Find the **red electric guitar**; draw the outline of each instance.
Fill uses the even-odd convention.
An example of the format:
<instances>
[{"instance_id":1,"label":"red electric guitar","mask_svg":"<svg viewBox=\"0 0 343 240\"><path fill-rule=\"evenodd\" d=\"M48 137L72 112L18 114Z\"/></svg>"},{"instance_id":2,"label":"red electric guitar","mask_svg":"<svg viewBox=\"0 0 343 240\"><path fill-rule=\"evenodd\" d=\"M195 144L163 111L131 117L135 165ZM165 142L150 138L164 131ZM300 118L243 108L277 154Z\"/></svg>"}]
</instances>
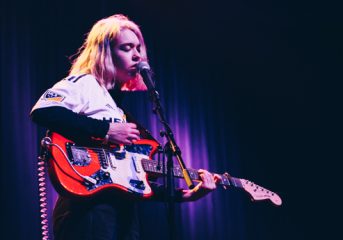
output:
<instances>
[{"instance_id":1,"label":"red electric guitar","mask_svg":"<svg viewBox=\"0 0 343 240\"><path fill-rule=\"evenodd\" d=\"M55 188L60 194L82 197L89 197L105 190L113 190L141 198L147 198L151 197L153 193L148 181L148 174L155 175L163 175L163 169L159 166L157 161L150 159L157 150L158 143L152 140L142 139L131 145L91 147L85 147L76 145L75 143L56 133L50 133L48 138L42 140L48 148L50 154L49 167L49 171L50 177ZM232 177L227 174L222 174L222 180L217 184L227 187L235 187L244 189L251 196L252 200L269 200L274 204L278 206L282 205L282 200L277 194L250 181L243 179ZM194 169L187 169L192 180L196 181L200 181L198 171ZM182 178L183 176L181 168L177 166L173 170L174 176Z\"/></svg>"}]
</instances>

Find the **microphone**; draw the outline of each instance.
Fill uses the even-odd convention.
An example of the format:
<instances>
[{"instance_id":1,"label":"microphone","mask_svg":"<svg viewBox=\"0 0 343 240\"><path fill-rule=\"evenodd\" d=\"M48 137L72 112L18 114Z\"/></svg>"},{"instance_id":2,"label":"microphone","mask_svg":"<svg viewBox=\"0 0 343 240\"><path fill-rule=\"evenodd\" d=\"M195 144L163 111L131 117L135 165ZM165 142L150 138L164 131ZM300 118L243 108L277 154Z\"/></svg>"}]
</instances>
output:
<instances>
[{"instance_id":1,"label":"microphone","mask_svg":"<svg viewBox=\"0 0 343 240\"><path fill-rule=\"evenodd\" d=\"M137 64L137 68L139 72L143 79L143 80L149 91L155 91L155 84L152 78L152 73L149 64L146 62L142 61Z\"/></svg>"}]
</instances>

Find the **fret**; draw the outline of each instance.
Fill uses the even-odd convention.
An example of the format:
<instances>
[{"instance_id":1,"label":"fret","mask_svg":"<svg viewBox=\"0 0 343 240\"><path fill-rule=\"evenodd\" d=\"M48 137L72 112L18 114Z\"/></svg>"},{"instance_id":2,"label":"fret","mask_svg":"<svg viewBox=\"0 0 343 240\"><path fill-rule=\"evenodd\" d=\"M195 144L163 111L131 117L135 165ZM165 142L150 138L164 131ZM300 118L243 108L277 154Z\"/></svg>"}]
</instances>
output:
<instances>
[{"instance_id":1,"label":"fret","mask_svg":"<svg viewBox=\"0 0 343 240\"><path fill-rule=\"evenodd\" d=\"M175 167L174 170L174 176L181 177L183 177L181 168L179 167Z\"/></svg>"},{"instance_id":2,"label":"fret","mask_svg":"<svg viewBox=\"0 0 343 240\"><path fill-rule=\"evenodd\" d=\"M153 164L152 163L148 163L148 169L151 171L155 170L153 168Z\"/></svg>"},{"instance_id":3,"label":"fret","mask_svg":"<svg viewBox=\"0 0 343 240\"><path fill-rule=\"evenodd\" d=\"M162 175L163 170L163 166L160 164L159 166L158 163L155 163L156 168L156 172L159 173L161 173Z\"/></svg>"},{"instance_id":4,"label":"fret","mask_svg":"<svg viewBox=\"0 0 343 240\"><path fill-rule=\"evenodd\" d=\"M195 173L192 171L188 171L191 178L191 179L195 180L193 179L196 179Z\"/></svg>"},{"instance_id":5,"label":"fret","mask_svg":"<svg viewBox=\"0 0 343 240\"><path fill-rule=\"evenodd\" d=\"M187 169L188 172L192 180L199 180L199 175L197 171L198 170L191 169Z\"/></svg>"},{"instance_id":6,"label":"fret","mask_svg":"<svg viewBox=\"0 0 343 240\"><path fill-rule=\"evenodd\" d=\"M156 163L156 170L158 165L160 168L161 169L157 170L159 174L160 173L163 174L163 170L164 172L166 168L163 168L162 164L161 166L161 162L160 164Z\"/></svg>"},{"instance_id":7,"label":"fret","mask_svg":"<svg viewBox=\"0 0 343 240\"><path fill-rule=\"evenodd\" d=\"M223 175L222 174L222 179L221 184L230 186L231 185L229 180L227 176Z\"/></svg>"},{"instance_id":8,"label":"fret","mask_svg":"<svg viewBox=\"0 0 343 240\"><path fill-rule=\"evenodd\" d=\"M241 183L240 179L232 177L231 176L230 180L235 187L239 187L242 188L243 187Z\"/></svg>"},{"instance_id":9,"label":"fret","mask_svg":"<svg viewBox=\"0 0 343 240\"><path fill-rule=\"evenodd\" d=\"M157 163L156 165L154 162L153 167L154 172L158 173L160 170L157 169Z\"/></svg>"}]
</instances>

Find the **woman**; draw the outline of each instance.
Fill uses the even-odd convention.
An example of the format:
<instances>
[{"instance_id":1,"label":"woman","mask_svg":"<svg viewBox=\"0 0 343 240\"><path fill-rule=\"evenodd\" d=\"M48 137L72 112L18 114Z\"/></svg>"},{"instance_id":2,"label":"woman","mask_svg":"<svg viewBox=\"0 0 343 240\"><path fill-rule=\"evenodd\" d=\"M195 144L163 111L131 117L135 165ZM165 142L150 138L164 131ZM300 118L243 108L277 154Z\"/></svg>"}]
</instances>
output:
<instances>
[{"instance_id":1,"label":"woman","mask_svg":"<svg viewBox=\"0 0 343 240\"><path fill-rule=\"evenodd\" d=\"M72 65L69 76L57 83L45 92L32 109L31 116L34 122L75 141L82 142L91 139L102 139L105 143L126 144L132 144L140 138L140 133L136 124L127 122L123 110L118 107L108 91L115 88L124 91L147 90L137 70L137 64L142 61L147 61L146 47L139 27L125 16L118 14L98 21L92 28ZM95 198L78 200L60 196L54 209L54 234L56 240L81 239L109 239L139 239L139 230L135 202L116 196L102 195ZM176 201L194 201L204 196L215 189L219 177L211 174L204 170L198 170L202 181L193 190L179 190L176 194ZM152 183L153 193L153 199L162 199L164 188Z\"/></svg>"}]
</instances>

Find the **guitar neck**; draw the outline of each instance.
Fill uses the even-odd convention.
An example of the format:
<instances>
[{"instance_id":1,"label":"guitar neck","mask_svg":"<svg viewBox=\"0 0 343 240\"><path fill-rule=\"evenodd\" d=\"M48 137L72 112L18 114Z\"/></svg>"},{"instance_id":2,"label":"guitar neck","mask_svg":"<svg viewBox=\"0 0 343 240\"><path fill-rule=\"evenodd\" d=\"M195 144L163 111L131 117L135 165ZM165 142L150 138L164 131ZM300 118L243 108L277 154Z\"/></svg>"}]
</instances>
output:
<instances>
[{"instance_id":1,"label":"guitar neck","mask_svg":"<svg viewBox=\"0 0 343 240\"><path fill-rule=\"evenodd\" d=\"M145 171L149 173L152 173L160 175L165 175L167 170L167 167L163 168L163 164L161 162L159 165L158 161L154 160L142 159L142 165ZM226 174L217 174L221 176L221 180L216 184L226 186L231 186L239 188L243 188L242 184L241 179L229 176ZM201 179L199 175L198 170L194 169L187 169L188 172L190 176L191 180L198 181L202 180ZM173 169L173 173L174 177L180 178L184 178L181 167L176 165Z\"/></svg>"}]
</instances>

